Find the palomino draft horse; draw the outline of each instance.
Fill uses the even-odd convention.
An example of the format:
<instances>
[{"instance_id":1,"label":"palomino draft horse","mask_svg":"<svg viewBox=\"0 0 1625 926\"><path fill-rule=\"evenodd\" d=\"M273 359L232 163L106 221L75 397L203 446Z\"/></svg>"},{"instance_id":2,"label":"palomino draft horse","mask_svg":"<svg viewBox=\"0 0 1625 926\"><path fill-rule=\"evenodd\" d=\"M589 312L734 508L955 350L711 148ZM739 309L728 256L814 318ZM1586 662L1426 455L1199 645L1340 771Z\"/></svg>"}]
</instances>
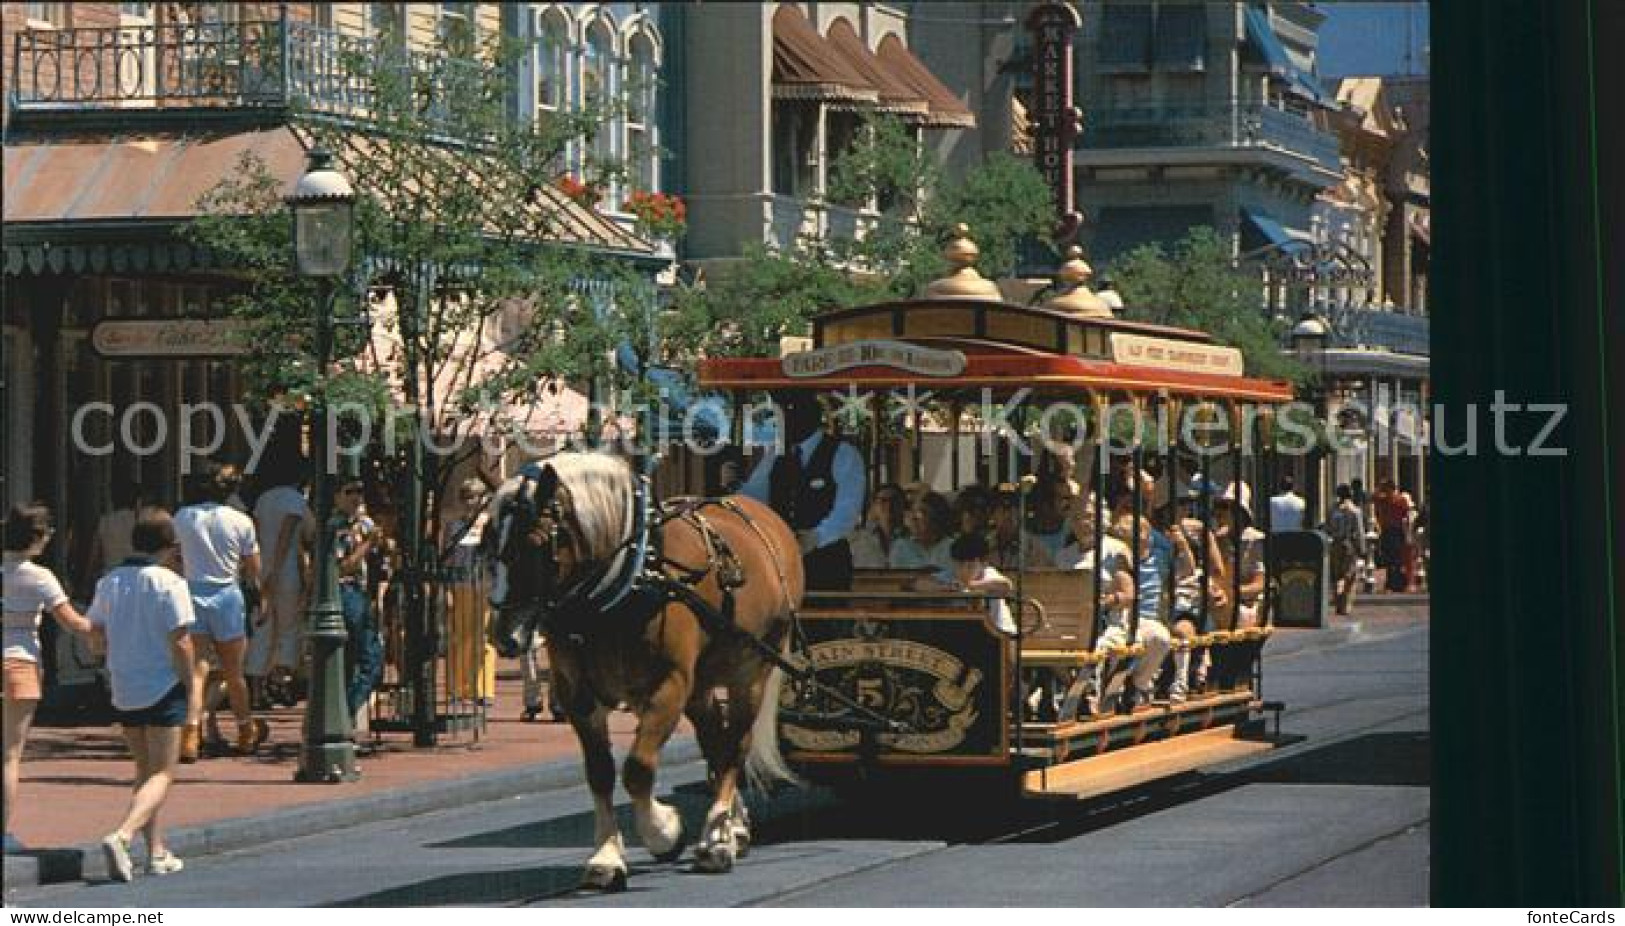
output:
<instances>
[{"instance_id":1,"label":"palomino draft horse","mask_svg":"<svg viewBox=\"0 0 1625 926\"><path fill-rule=\"evenodd\" d=\"M637 831L647 849L659 860L675 858L682 850L682 823L676 811L653 798L659 751L683 716L690 718L709 768L715 795L694 854L696 870L725 873L749 846L748 821L739 792L741 770L754 780L793 779L778 751L776 724L782 674L768 659L788 645L792 622L805 588L796 537L772 510L746 497L673 500L658 510L646 502L646 485L622 458L602 453L563 453L548 459L532 474L508 481L495 498L499 550L492 600L500 615L491 628L495 646L511 656L532 627L545 633L556 692L581 743L595 810L595 849L585 870L583 886L611 890L625 888L627 865L613 810L615 771L606 719L611 710L623 704L638 715L636 735L622 770L622 781L632 800Z\"/></svg>"}]
</instances>

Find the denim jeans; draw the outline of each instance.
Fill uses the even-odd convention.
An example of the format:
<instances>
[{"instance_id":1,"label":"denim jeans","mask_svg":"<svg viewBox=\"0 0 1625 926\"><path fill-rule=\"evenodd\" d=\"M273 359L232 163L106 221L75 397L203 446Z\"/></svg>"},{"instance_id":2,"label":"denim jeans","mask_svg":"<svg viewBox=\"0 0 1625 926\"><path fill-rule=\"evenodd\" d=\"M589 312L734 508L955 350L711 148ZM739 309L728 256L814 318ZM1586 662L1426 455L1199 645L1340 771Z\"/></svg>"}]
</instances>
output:
<instances>
[{"instance_id":1,"label":"denim jeans","mask_svg":"<svg viewBox=\"0 0 1625 926\"><path fill-rule=\"evenodd\" d=\"M347 681L346 700L350 712L353 716L366 702L382 675L383 650L382 643L372 616L366 589L344 582L339 588L345 626L348 636L345 646L345 661Z\"/></svg>"}]
</instances>

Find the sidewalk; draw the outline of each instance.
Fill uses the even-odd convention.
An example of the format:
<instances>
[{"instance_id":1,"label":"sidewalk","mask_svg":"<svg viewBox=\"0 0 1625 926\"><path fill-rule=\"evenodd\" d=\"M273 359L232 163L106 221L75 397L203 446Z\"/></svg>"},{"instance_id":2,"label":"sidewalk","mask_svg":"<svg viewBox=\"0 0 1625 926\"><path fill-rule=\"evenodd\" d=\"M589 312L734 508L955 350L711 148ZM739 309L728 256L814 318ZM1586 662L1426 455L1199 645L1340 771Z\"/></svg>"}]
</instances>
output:
<instances>
[{"instance_id":1,"label":"sidewalk","mask_svg":"<svg viewBox=\"0 0 1625 926\"><path fill-rule=\"evenodd\" d=\"M393 816L499 796L505 782L518 793L546 763L555 772L568 769L570 781L579 781L577 742L568 724L546 722L546 712L534 723L519 722L522 702L517 662L501 661L496 699L485 734L441 737L443 745L430 749L413 748L409 734L390 734L377 741L377 750L358 758L361 780L342 784L298 784L291 779L298 763L302 708L284 708L261 714L271 724L271 738L256 756L205 758L196 764L179 766L175 785L162 815L166 831L189 830L193 846L236 841L209 825L229 821L234 829L251 828L253 821L278 821L281 826L259 828L269 837L286 838L319 824L320 820L293 821L297 811L328 813L360 803L374 817ZM29 852L44 854L36 865L28 858L7 858L6 885L77 877L77 848L98 842L125 811L134 768L117 728L109 726L37 728L31 732L23 763L19 798L12 814L11 833ZM610 725L618 748L626 744L636 721L630 714L611 714ZM486 787L446 793L435 785L472 784L471 779L483 780ZM99 858L83 858L87 866L99 865Z\"/></svg>"}]
</instances>

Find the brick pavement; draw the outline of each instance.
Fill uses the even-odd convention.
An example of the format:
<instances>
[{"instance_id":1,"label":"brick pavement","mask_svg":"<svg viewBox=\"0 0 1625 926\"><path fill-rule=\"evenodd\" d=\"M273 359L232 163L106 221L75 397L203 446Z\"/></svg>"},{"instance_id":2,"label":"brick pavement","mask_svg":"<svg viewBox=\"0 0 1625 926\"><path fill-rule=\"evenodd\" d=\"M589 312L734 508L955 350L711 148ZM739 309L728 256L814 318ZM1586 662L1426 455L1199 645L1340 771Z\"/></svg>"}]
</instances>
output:
<instances>
[{"instance_id":1,"label":"brick pavement","mask_svg":"<svg viewBox=\"0 0 1625 926\"><path fill-rule=\"evenodd\" d=\"M468 734L443 738L441 747L414 749L408 734L385 734L372 755L360 757L361 781L330 785L294 783L302 709L278 709L265 714L272 727L271 739L257 756L205 758L197 764L181 766L162 818L166 827L190 826L368 794L573 758L578 752L572 731L564 724L519 722L521 702L517 663L500 662L496 702L484 735L476 741ZM118 821L125 807L134 768L117 728L109 726L37 728L31 734L24 759L18 804L12 816L11 833L30 849L69 847L98 840ZM629 714L613 714L610 724L618 745L625 744L635 721ZM231 728L228 711L222 715L223 727Z\"/></svg>"},{"instance_id":2,"label":"brick pavement","mask_svg":"<svg viewBox=\"0 0 1625 926\"><path fill-rule=\"evenodd\" d=\"M429 750L415 749L403 733L383 736L374 754L360 758L361 781L338 785L295 784L290 778L296 767L301 710L279 708L268 715L273 730L269 744L255 757L219 757L180 767L177 784L164 811L166 827L191 826L370 794L576 757L576 743L567 724L518 722L521 702L516 662L500 662L496 703L486 732L479 739L446 737L444 745ZM115 823L125 807L133 768L117 729L112 727L38 728L31 735L23 765L21 790L11 832L29 849L67 847L96 841ZM1349 618L1333 618L1329 629L1427 619L1425 596L1362 596ZM610 721L618 746L625 745L634 723L632 716L617 712ZM1285 631L1282 638L1312 634L1318 631Z\"/></svg>"}]
</instances>

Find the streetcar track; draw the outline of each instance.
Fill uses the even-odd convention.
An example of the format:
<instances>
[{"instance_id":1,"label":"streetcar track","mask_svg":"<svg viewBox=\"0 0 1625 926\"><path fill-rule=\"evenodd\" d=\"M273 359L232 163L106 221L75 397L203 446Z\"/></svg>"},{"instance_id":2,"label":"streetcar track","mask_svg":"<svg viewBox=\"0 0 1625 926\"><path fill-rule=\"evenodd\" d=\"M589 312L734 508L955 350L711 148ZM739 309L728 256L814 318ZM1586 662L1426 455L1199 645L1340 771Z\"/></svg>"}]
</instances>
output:
<instances>
[{"instance_id":1,"label":"streetcar track","mask_svg":"<svg viewBox=\"0 0 1625 926\"><path fill-rule=\"evenodd\" d=\"M1260 897L1281 886L1343 859L1409 833L1419 827L1430 823L1431 816L1427 815L1402 825L1390 832L1378 835L1338 853L1314 863L1294 873L1279 878L1225 904L1226 908L1239 906L1252 899Z\"/></svg>"}]
</instances>

